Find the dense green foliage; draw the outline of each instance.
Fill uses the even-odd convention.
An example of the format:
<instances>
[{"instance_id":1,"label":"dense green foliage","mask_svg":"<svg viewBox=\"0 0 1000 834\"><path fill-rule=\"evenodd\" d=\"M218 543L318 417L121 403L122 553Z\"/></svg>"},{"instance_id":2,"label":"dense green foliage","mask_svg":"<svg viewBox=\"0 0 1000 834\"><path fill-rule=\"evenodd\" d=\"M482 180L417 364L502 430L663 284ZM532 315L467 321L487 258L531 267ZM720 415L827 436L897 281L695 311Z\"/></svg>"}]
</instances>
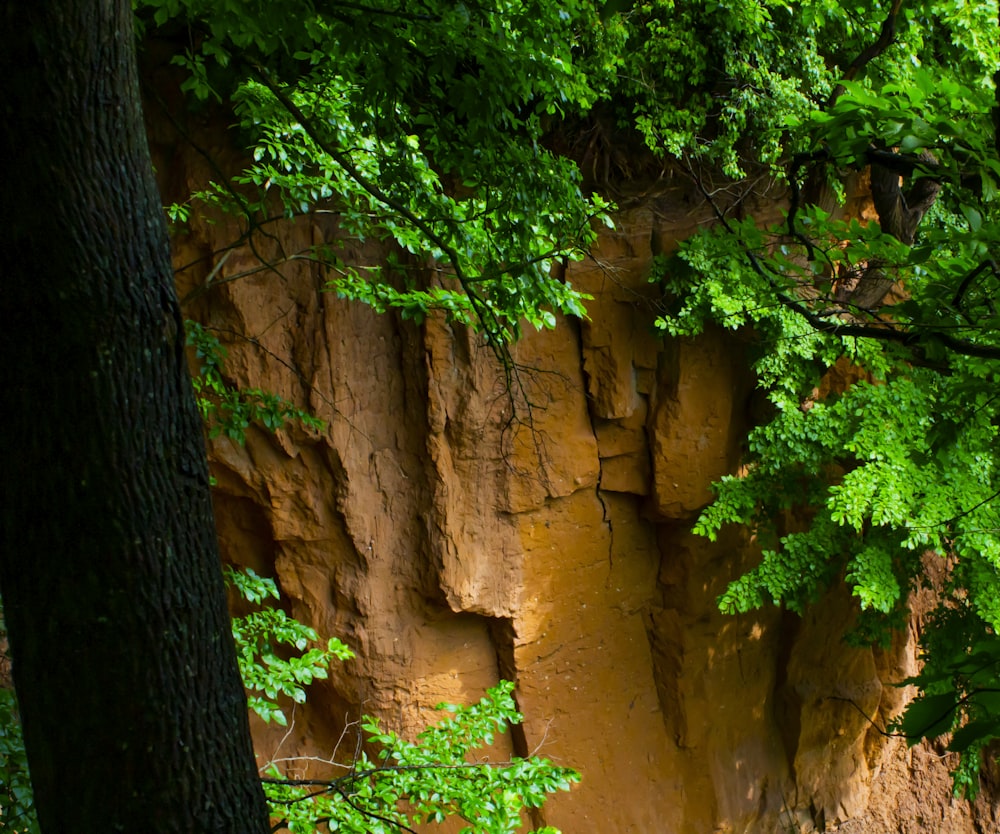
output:
<instances>
[{"instance_id":1,"label":"dense green foliage","mask_svg":"<svg viewBox=\"0 0 1000 834\"><path fill-rule=\"evenodd\" d=\"M674 261L661 263L658 273L674 302L658 324L671 335L694 335L710 322L749 333L757 378L773 404L773 417L752 431L742 474L718 483L718 500L703 513L695 529L712 538L725 523L749 525L764 547L761 565L733 583L719 603L734 613L774 601L799 610L835 582L847 581L864 610L857 637L877 638L903 619L909 590L923 581L925 552L948 560L946 595L923 636L925 671L914 680L924 692L895 727L913 741L955 730L949 749L966 754L955 787L974 794L980 750L1000 733L998 639L1000 624L1000 478L998 467L1000 319L993 301L1000 278L995 259L1000 236L996 77L999 68L997 4L924 4L901 11L895 38L823 101L827 87L819 87L810 113L787 113L784 158L792 190L790 207L783 222L768 228L722 216L728 206L718 205L720 226L688 242ZM824 189L840 190L851 170L869 173L877 223L840 215L835 201L814 198ZM836 364L859 371L853 384L820 395L823 375Z\"/></svg>"},{"instance_id":2,"label":"dense green foliage","mask_svg":"<svg viewBox=\"0 0 1000 834\"><path fill-rule=\"evenodd\" d=\"M186 87L198 97L225 96L234 108L254 162L231 182L217 182L194 197L194 204L174 209L177 217L216 203L244 216L249 227L268 215L276 199L290 217L319 209L336 212L343 231L357 239L392 239L408 254L385 268L362 272L341 260L337 246L318 247L311 253L329 266L332 287L343 295L420 320L431 309L443 309L456 320L480 326L496 343L517 333L523 319L537 326L554 326L554 313L583 314L582 295L549 276L550 265L564 257L581 257L592 238L591 220L606 208L600 197L583 198L575 164L545 149L541 142L546 122L568 111L584 112L598 96L586 67L577 64L574 45L600 25L592 4L506 3L478 5L444 2L351 4L265 3L141 0L137 5L149 38L173 31L179 21L189 28L182 41L198 45L176 56L191 72Z\"/></svg>"},{"instance_id":3,"label":"dense green foliage","mask_svg":"<svg viewBox=\"0 0 1000 834\"><path fill-rule=\"evenodd\" d=\"M772 164L781 169L802 141L814 136L806 130L789 130L825 108L844 79L857 79L859 89L878 90L894 83L908 90L915 75L925 70L935 78L988 88L995 59L996 5L946 2L884 3L866 0L844 3L816 0L805 2L760 2L753 0L682 2L658 0L631 4L628 13L607 22L612 34L603 40L616 51L615 76L609 84L615 109L624 123L637 129L651 150L659 154L712 162L734 178ZM864 134L854 135L864 145Z\"/></svg>"},{"instance_id":4,"label":"dense green foliage","mask_svg":"<svg viewBox=\"0 0 1000 834\"><path fill-rule=\"evenodd\" d=\"M38 822L33 808L30 776L14 690L0 687L0 826L6 831L10 831L14 834L39 834ZM5 632L0 631L5 639Z\"/></svg>"}]
</instances>

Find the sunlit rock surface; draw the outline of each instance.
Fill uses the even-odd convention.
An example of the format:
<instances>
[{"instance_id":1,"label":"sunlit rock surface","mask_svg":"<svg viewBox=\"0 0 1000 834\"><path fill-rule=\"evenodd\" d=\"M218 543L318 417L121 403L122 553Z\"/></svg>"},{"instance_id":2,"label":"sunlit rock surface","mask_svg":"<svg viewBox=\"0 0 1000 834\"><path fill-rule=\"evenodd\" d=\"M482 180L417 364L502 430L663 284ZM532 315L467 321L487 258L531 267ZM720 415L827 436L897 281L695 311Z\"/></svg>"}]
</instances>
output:
<instances>
[{"instance_id":1,"label":"sunlit rock surface","mask_svg":"<svg viewBox=\"0 0 1000 834\"><path fill-rule=\"evenodd\" d=\"M233 382L276 392L328 421L327 431L250 432L244 448L220 438L210 444L223 558L276 577L292 612L325 635L339 635L358 652L294 712L292 730L257 728L260 757L328 756L354 749L348 724L369 711L404 732L414 732L432 717L435 703L473 701L501 677L515 680L525 723L500 753L541 754L580 770L584 779L570 794L554 797L537 820L576 834L840 831L849 834L967 834L1000 831L990 790L973 806L950 799L947 756L879 734L908 696L892 685L914 671L918 617L887 652L849 648L841 639L856 611L850 598L834 592L803 619L771 609L739 617L721 616L714 602L727 583L755 563L754 544L747 533L731 529L714 544L690 534L691 521L711 497L711 481L736 469L753 410L745 341L719 330L693 340L664 340L652 327L661 294L646 281L654 253L668 252L710 218L694 195L677 188L616 216L617 230L604 232L591 260L569 265L567 278L594 296L588 322L561 322L553 332L531 333L511 349L515 367L506 372L479 339L436 318L419 327L324 293L326 274L312 263L286 259L316 242L337 240L336 223L276 222L227 255L242 230L236 220L200 225L175 238L175 261L188 315L220 329ZM165 125L153 124L151 134L166 192L177 198L213 174ZM361 265L380 262L378 247L345 243L344 261ZM232 153L205 142L224 166ZM258 254L277 266L262 271ZM197 292L211 274L214 287Z\"/></svg>"}]
</instances>

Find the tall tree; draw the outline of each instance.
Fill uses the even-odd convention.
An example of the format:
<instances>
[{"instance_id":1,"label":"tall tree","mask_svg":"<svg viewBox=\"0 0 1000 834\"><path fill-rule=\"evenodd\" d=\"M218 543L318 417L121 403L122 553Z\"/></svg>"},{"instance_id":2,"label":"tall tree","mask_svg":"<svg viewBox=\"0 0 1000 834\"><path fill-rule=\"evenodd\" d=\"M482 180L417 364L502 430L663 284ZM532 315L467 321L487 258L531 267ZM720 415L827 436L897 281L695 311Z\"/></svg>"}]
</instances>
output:
<instances>
[{"instance_id":1,"label":"tall tree","mask_svg":"<svg viewBox=\"0 0 1000 834\"><path fill-rule=\"evenodd\" d=\"M167 237L141 118L129 0L54 0L38 3L2 3L5 42L0 64L5 90L0 152L5 168L0 247L5 255L1 302L5 405L0 454L5 466L0 535L0 579L40 823L47 832L266 832L267 818L250 742L245 699L236 667L217 554L201 430L187 375L182 324L173 287Z\"/></svg>"}]
</instances>

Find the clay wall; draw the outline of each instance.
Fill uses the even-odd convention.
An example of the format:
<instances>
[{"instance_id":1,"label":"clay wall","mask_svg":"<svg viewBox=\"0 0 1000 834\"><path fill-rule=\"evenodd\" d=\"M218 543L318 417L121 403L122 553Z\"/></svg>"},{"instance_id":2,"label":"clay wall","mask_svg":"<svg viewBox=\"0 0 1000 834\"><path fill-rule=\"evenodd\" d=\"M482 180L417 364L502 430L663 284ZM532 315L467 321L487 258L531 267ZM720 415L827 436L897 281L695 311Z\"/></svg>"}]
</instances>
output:
<instances>
[{"instance_id":1,"label":"clay wall","mask_svg":"<svg viewBox=\"0 0 1000 834\"><path fill-rule=\"evenodd\" d=\"M220 262L221 250L244 232L237 219L198 223L174 241L179 283L189 315L217 328L229 351L228 372L236 384L278 392L328 422L325 432L251 430L244 447L220 437L209 444L223 557L277 578L290 611L322 633L342 637L359 655L312 688L307 707L296 710L291 731L257 728L261 756L330 755L362 711L379 715L397 729L413 733L432 717L435 703L473 701L501 677L515 680L525 723L502 752L539 753L582 772L582 784L546 804L539 819L570 834L840 831L849 834L961 834L997 830L997 809L988 795L972 806L950 799L947 756L878 734L908 694L891 686L914 671L919 617L888 651L850 648L841 640L855 613L854 601L836 591L802 618L771 608L738 618L720 615L715 600L727 583L755 563L755 545L747 531L729 531L714 544L688 532L696 513L711 500L711 481L736 469L753 410L746 344L739 335L715 330L697 339L665 339L652 328L660 292L647 281L653 253L668 251L710 218L692 194L678 187L616 216L616 230L603 233L591 259L569 266L567 278L594 296L588 322L561 321L554 331L530 333L512 348L513 377L475 335L435 318L419 326L325 293L326 276L316 264L293 260L233 281L228 278L338 236L333 219L276 223ZM211 175L204 159L152 131L168 190L180 193ZM380 262L378 246L345 244L344 260L361 265ZM215 287L199 295L198 288L212 271Z\"/></svg>"}]
</instances>

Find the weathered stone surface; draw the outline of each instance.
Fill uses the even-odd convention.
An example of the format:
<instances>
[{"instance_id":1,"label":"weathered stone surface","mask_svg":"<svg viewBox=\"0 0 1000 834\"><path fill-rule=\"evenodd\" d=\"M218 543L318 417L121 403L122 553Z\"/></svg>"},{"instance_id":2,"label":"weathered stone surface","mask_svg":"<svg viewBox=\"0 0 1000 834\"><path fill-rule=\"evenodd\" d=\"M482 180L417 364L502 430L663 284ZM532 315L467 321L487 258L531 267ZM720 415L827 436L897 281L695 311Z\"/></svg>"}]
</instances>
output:
<instances>
[{"instance_id":1,"label":"weathered stone surface","mask_svg":"<svg viewBox=\"0 0 1000 834\"><path fill-rule=\"evenodd\" d=\"M582 771L583 783L548 804L539 818L572 834L619 832L690 834L838 830L846 834L967 834L998 829L990 792L972 810L949 799L947 763L925 746L910 749L873 731L902 706L906 693L889 686L913 671L917 622L888 652L850 649L840 640L855 616L851 599L834 594L802 619L772 609L734 618L719 614L715 598L756 557L752 540L731 530L713 544L688 533L691 519L711 498L709 483L736 468L748 419L751 382L739 343L721 331L693 340L661 340L652 329L658 293L646 280L654 253L667 251L708 217L680 188L648 207L618 216L619 231L604 233L593 260L571 265L568 277L594 296L588 321L530 335L514 348L518 376L513 387L478 339L435 319L420 328L323 293L323 274L302 260L234 279L261 266L245 247L228 256L222 248L239 234L235 221L196 226L175 244L178 265L202 260L179 275L182 294L195 293L188 312L217 328L229 350L228 372L238 384L269 389L311 410L329 424L324 432L251 430L245 448L219 438L210 445L224 558L277 577L291 610L322 633L340 635L359 655L314 689L289 734L257 728L262 756L332 755L346 724L368 710L407 733L420 728L437 702L474 700L501 676L514 679L526 723L505 752L539 752ZM206 178L204 163L153 132L177 192ZM333 222L327 227L303 223L274 225L284 256L339 235ZM379 250L346 242L344 256L360 264L378 262ZM257 251L277 261L280 251L262 236ZM208 274L215 286L196 294Z\"/></svg>"},{"instance_id":2,"label":"weathered stone surface","mask_svg":"<svg viewBox=\"0 0 1000 834\"><path fill-rule=\"evenodd\" d=\"M745 412L749 390L746 383L748 370L736 354L735 344L719 331L710 330L697 339L679 339L664 352L649 422L652 462L653 513L664 518L689 518L712 500L710 485L733 469L737 459L738 445L746 427L741 415Z\"/></svg>"}]
</instances>

